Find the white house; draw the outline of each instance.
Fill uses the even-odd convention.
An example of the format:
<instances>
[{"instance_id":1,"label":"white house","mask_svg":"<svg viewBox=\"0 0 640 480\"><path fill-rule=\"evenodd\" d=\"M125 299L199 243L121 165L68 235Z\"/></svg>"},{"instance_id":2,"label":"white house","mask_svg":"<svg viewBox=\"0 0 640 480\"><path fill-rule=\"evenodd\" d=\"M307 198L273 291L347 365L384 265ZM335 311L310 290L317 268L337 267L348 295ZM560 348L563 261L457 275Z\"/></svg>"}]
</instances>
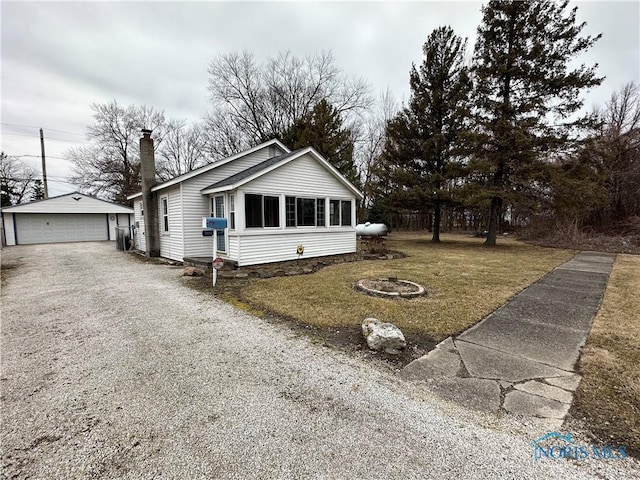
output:
<instances>
[{"instance_id":1,"label":"white house","mask_svg":"<svg viewBox=\"0 0 640 480\"><path fill-rule=\"evenodd\" d=\"M76 192L45 199L2 208L2 223L4 238L7 245L88 241L115 240L116 236L115 230L117 226L128 226L132 224L133 209Z\"/></svg>"},{"instance_id":2,"label":"white house","mask_svg":"<svg viewBox=\"0 0 640 480\"><path fill-rule=\"evenodd\" d=\"M299 244L304 247L303 258L356 252L356 203L363 195L316 151L310 147L291 152L278 140L271 140L248 150L154 186L151 190L153 201L158 201L158 215L160 256L179 261L187 258L212 257L213 237L203 236L202 216L224 217L228 219L228 229L217 236L217 254L242 266L297 259ZM147 250L144 216L143 194L129 196L134 202L137 249Z\"/></svg>"}]
</instances>

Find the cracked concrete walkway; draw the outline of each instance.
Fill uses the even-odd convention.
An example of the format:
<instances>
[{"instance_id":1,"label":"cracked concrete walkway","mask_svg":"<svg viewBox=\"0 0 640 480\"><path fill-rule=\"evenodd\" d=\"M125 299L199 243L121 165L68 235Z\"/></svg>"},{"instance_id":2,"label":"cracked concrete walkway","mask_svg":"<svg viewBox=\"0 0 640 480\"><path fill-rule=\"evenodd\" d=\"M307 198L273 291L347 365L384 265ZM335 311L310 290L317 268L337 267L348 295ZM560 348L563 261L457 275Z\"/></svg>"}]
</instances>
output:
<instances>
[{"instance_id":1,"label":"cracked concrete walkway","mask_svg":"<svg viewBox=\"0 0 640 480\"><path fill-rule=\"evenodd\" d=\"M596 252L582 252L524 290L510 301L476 325L455 338L449 337L428 354L406 366L399 375L408 380L427 382L438 395L476 410L506 412L561 421L568 412L575 391L581 379L574 369L604 294L615 255Z\"/></svg>"}]
</instances>

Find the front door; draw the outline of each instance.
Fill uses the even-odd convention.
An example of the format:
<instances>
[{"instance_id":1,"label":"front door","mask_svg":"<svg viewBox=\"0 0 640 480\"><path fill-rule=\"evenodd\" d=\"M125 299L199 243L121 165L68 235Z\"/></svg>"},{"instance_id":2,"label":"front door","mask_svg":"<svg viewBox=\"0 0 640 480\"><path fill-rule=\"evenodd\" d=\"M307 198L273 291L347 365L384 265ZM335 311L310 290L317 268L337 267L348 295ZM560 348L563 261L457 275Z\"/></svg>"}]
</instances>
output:
<instances>
[{"instance_id":1,"label":"front door","mask_svg":"<svg viewBox=\"0 0 640 480\"><path fill-rule=\"evenodd\" d=\"M212 198L212 207L211 212L213 217L220 218L225 218L224 199L224 195L220 195ZM222 252L226 252L226 243L225 230L217 230L216 234L217 236L217 243L216 247L217 251Z\"/></svg>"}]
</instances>

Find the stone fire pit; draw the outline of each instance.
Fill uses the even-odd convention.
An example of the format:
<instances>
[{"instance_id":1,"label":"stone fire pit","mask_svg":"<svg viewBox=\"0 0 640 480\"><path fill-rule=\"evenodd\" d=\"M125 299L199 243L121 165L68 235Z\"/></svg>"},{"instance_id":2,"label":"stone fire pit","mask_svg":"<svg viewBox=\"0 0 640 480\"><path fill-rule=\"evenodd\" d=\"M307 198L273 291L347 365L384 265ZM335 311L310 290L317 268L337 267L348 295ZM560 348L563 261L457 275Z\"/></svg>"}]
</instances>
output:
<instances>
[{"instance_id":1,"label":"stone fire pit","mask_svg":"<svg viewBox=\"0 0 640 480\"><path fill-rule=\"evenodd\" d=\"M364 292L370 295L395 298L410 298L425 295L426 291L424 287L416 283L406 280L400 280L394 277L383 278L365 279L359 280L356 284L356 289Z\"/></svg>"}]
</instances>

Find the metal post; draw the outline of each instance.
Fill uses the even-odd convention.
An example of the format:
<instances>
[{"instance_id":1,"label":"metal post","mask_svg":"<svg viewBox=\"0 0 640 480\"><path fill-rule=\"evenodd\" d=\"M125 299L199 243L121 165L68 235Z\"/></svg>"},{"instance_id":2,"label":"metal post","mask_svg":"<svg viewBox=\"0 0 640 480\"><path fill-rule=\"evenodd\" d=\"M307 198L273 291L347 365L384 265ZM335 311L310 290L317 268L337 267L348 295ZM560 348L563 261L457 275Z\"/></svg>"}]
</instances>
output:
<instances>
[{"instance_id":1,"label":"metal post","mask_svg":"<svg viewBox=\"0 0 640 480\"><path fill-rule=\"evenodd\" d=\"M212 269L212 280L214 288L216 286L217 276L217 268L213 265L213 261L217 258L217 230L213 228L213 248Z\"/></svg>"},{"instance_id":2,"label":"metal post","mask_svg":"<svg viewBox=\"0 0 640 480\"><path fill-rule=\"evenodd\" d=\"M42 169L43 183L44 199L48 199L48 186L46 168L45 146L44 143L43 129L40 127L40 135L41 151Z\"/></svg>"}]
</instances>

